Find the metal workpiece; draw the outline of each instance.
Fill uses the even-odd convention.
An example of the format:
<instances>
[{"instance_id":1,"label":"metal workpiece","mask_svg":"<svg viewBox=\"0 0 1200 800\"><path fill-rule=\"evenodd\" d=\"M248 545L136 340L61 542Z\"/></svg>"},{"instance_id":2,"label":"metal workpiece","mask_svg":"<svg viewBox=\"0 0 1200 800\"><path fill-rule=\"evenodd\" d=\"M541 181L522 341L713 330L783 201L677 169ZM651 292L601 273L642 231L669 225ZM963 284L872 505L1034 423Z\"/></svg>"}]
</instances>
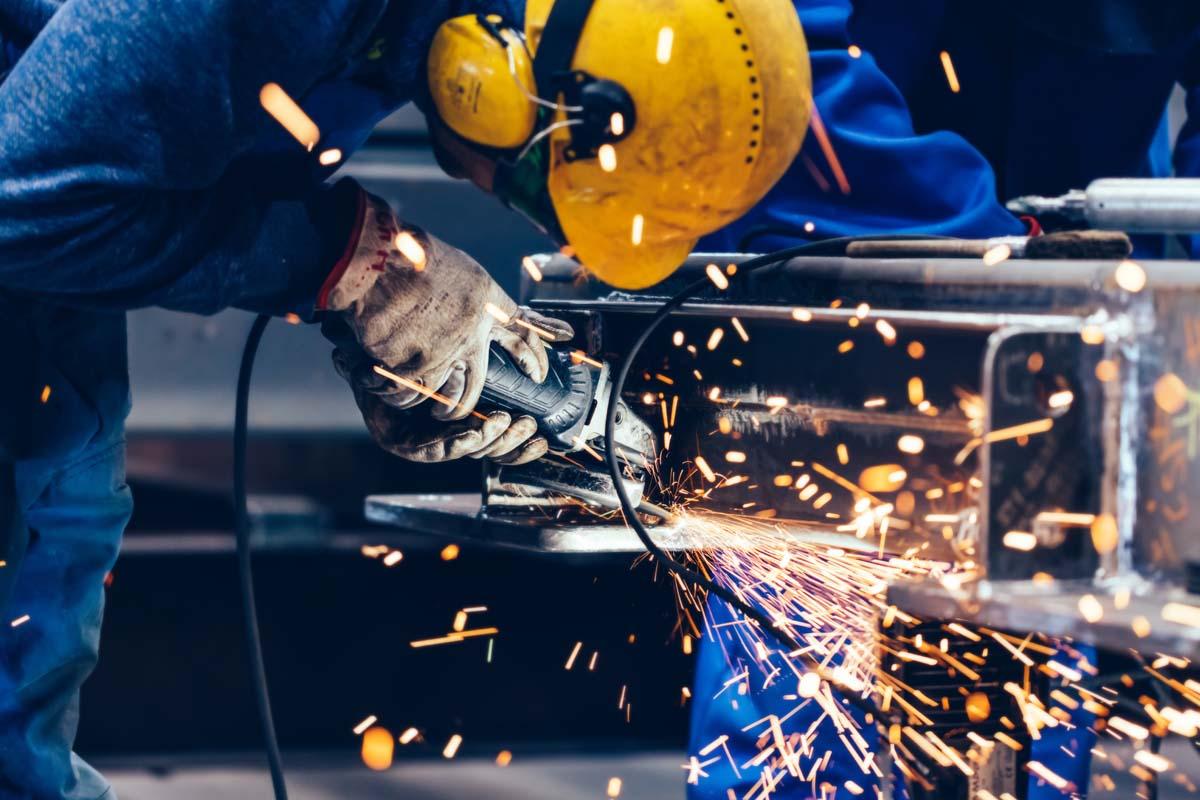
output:
<instances>
[{"instance_id":1,"label":"metal workpiece","mask_svg":"<svg viewBox=\"0 0 1200 800\"><path fill-rule=\"evenodd\" d=\"M552 504L536 513L505 513L503 507L484 509L476 492L450 494L415 494L375 495L366 499L365 514L369 521L392 527L429 533L455 541L548 554L577 555L634 554L645 552L645 547L630 528L616 521L586 520L577 516L557 517L560 506ZM688 525L684 519L648 528L652 540L667 551L686 551L714 546L713 540ZM838 546L850 545L855 550L869 551L873 546L863 542L850 542L831 525L785 525L780 528L780 536L791 542ZM726 547L750 547L761 542L753 539L729 539L721 544Z\"/></svg>"},{"instance_id":2,"label":"metal workpiece","mask_svg":"<svg viewBox=\"0 0 1200 800\"><path fill-rule=\"evenodd\" d=\"M979 259L943 258L901 258L873 259L838 256L807 256L794 258L740 279L733 277L727 290L708 289L696 298L696 303L714 300L723 304L784 307L809 306L828 309L831 301L855 294L876 307L897 311L970 311L1001 319L1004 315L1085 314L1099 307L1123 307L1132 297L1118 290L1114 275L1119 265L1115 260L1080 260L1046 261L1011 259L990 268ZM583 308L587 301L603 299L647 302L647 314L656 307L651 302L664 300L704 275L707 264L735 265L756 257L752 254L698 253L690 257L668 280L637 293L618 291L581 272L577 262L557 254L542 261L543 280L534 282L527 274L522 276L521 301L548 308L563 302ZM1151 284L1160 288L1196 286L1195 264L1184 261L1143 262Z\"/></svg>"},{"instance_id":3,"label":"metal workpiece","mask_svg":"<svg viewBox=\"0 0 1200 800\"><path fill-rule=\"evenodd\" d=\"M1130 605L1153 622L1167 592L1186 598L1185 574L1200 558L1200 537L1193 536L1192 504L1200 498L1200 273L1185 262L1043 261L1012 259L990 267L978 259L808 257L731 279L728 288L707 287L679 308L653 337L631 375L622 400L651 424L664 445L645 477L645 498L669 507L704 493L701 508L780 524L780 530L817 531L840 546L861 547L865 541L888 553L969 563L975 577L950 594L938 579L905 583L892 601L914 613L960 617L990 625L1069 633L1082 625L1077 599L1115 584L1144 587ZM619 292L579 277L577 264L560 256L541 257L543 281L524 283L525 301L544 312L570 318L593 358L618 361L664 298L703 275L711 263L729 272L748 255L696 254L666 283L642 292ZM507 481L502 494L494 481L471 513L489 526L514 524L524 514L538 517L534 547L611 550L617 541L634 544L617 515L598 513L560 528L546 508L515 509L530 498L554 495L534 482ZM1103 646L1136 645L1130 615L1115 611L1090 634ZM856 508L867 502L889 514L886 541L855 527ZM1189 635L1162 622L1163 646L1191 646ZM1040 607L1061 612L1062 625L1052 630L1034 615ZM717 488L694 468L697 455L712 466ZM913 376L921 378L921 397L906 396L905 386ZM902 436L921 440L914 453L898 447ZM677 548L715 545L677 536ZM670 525L661 525L654 535L671 540Z\"/></svg>"},{"instance_id":4,"label":"metal workpiece","mask_svg":"<svg viewBox=\"0 0 1200 800\"><path fill-rule=\"evenodd\" d=\"M805 352L823 346L820 333L831 325L844 331L859 302L871 306L865 322L885 318L903 337L921 338L928 353L919 368L930 396L937 394L937 376L978 393L984 415L974 432L961 426L969 420L943 414L937 418L942 437L962 444L982 440L963 462L966 486L955 506L918 507L911 521L932 540L946 534L995 586L1022 585L1034 597L1058 597L1057 581L1105 584L1126 579L1162 587L1182 587L1187 564L1200 561L1200 541L1190 532L1190 505L1200 494L1194 460L1200 445L1200 333L1200 281L1191 263L1141 262L1144 287L1120 288L1115 262L1037 262L1014 260L989 268L977 260L796 258L764 277L685 305L678 318L728 315L806 329L809 345L788 346L786 339L772 338L780 353ZM844 384L848 376L836 361L803 360L804 376L791 374L787 394L801 421L813 403L812 388ZM876 415L877 430L912 430L927 440L922 460L952 469L955 461L937 453L938 433L909 421L891 404ZM609 309L605 325L619 312L629 313L631 326L646 300L624 295L603 295L597 300L562 298L550 302ZM738 258L712 255L692 258L685 280L693 278L709 263L736 263ZM1008 437L1002 432L1041 419L1053 425L1045 433ZM852 419L867 411L844 402L822 412L828 419ZM1006 545L1006 535L1014 531L1030 533L1037 545L1027 552ZM885 372L900 356L879 351L871 367ZM1080 620L1072 595L1063 612ZM845 436L845 425L823 429L830 435ZM937 336L949 337L954 349L939 347ZM1039 572L1058 580L1032 582ZM850 444L851 454L863 453L863 444ZM1002 591L992 603L1004 605Z\"/></svg>"},{"instance_id":5,"label":"metal workpiece","mask_svg":"<svg viewBox=\"0 0 1200 800\"><path fill-rule=\"evenodd\" d=\"M578 553L596 554L637 552L643 549L634 532L623 525L604 525L578 521L565 525L555 518L555 509L548 509L538 514L489 514L484 510L478 493L420 494L374 495L367 498L364 511L368 521L405 530L420 531L444 537L449 541L470 541L474 543L536 552L561 554ZM672 546L669 541L660 538L664 546Z\"/></svg>"},{"instance_id":6,"label":"metal workpiece","mask_svg":"<svg viewBox=\"0 0 1200 800\"><path fill-rule=\"evenodd\" d=\"M1186 606L1197 604L1199 598L1180 587L1166 587L1137 580L1098 587L1088 582L1064 582L1051 588L1022 580L989 581L979 580L952 587L933 581L900 581L889 586L886 601L923 620L966 620L985 628L1009 631L1036 631L1041 634L1091 644L1114 651L1133 650L1163 653L1194 660L1200 657L1200 628L1193 622L1182 622L1172 614L1171 603ZM1100 618L1086 619L1080 613L1081 601L1091 606L1093 600L1102 611Z\"/></svg>"}]
</instances>

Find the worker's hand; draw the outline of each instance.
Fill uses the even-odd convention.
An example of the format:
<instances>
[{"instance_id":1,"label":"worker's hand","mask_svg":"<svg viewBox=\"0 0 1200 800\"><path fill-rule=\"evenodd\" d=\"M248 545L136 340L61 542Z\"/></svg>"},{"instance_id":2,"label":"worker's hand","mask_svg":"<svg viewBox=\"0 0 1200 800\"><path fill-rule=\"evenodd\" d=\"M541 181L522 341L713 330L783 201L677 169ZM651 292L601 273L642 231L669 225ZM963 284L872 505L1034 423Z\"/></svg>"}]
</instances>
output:
<instances>
[{"instance_id":1,"label":"worker's hand","mask_svg":"<svg viewBox=\"0 0 1200 800\"><path fill-rule=\"evenodd\" d=\"M537 424L531 416L513 417L506 412L496 411L489 414L473 414L462 421L448 422L433 418L431 413L434 402L406 410L397 409L386 401L389 380L375 372L370 359L360 350L339 348L333 352L334 367L350 384L367 428L374 440L387 451L411 461L431 463L451 460L467 456L478 458L488 457L502 464L520 464L535 460L546 454L548 447L547 439L537 435Z\"/></svg>"},{"instance_id":2,"label":"worker's hand","mask_svg":"<svg viewBox=\"0 0 1200 800\"><path fill-rule=\"evenodd\" d=\"M330 311L338 324L351 336L330 336L340 348L334 363L352 385L369 429L386 449L413 460L438 461L469 455L493 457L512 454L518 445L529 443L533 450L522 450L522 459L538 447L529 440L537 426L509 418L501 428L470 416L484 386L490 342L496 341L531 379L541 382L549 371L544 342L567 340L574 334L569 325L517 306L471 257L412 226L403 226L381 199L362 193L358 226L351 246L322 289L317 308ZM386 410L410 409L424 402L429 407L410 417L384 414ZM375 365L382 365L401 380L388 379L374 371ZM452 428L435 424L461 421Z\"/></svg>"}]
</instances>

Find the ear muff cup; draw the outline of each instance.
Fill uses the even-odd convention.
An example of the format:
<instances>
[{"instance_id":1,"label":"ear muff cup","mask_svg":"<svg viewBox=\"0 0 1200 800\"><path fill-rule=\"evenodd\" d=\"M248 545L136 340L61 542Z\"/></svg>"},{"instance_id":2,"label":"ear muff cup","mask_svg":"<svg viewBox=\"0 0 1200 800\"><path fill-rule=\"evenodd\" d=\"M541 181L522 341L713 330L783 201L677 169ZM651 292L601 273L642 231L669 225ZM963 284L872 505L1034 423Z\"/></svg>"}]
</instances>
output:
<instances>
[{"instance_id":1,"label":"ear muff cup","mask_svg":"<svg viewBox=\"0 0 1200 800\"><path fill-rule=\"evenodd\" d=\"M537 106L525 95L522 86L531 94L536 93L531 62L518 34L505 27L499 17L481 19L475 15L465 15L445 21L436 31L427 60L427 80L430 96L439 117L456 134L474 143L497 149L512 149L524 145L533 133L537 118ZM515 74L510 68L510 54Z\"/></svg>"}]
</instances>

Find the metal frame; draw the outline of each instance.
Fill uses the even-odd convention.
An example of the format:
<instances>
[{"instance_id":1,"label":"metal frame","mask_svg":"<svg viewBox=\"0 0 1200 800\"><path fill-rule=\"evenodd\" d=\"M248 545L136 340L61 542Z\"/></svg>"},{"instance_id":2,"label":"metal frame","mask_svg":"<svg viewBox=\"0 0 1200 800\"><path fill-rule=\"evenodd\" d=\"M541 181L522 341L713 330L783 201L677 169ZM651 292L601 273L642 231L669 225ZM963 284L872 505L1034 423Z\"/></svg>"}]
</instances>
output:
<instances>
[{"instance_id":1,"label":"metal frame","mask_svg":"<svg viewBox=\"0 0 1200 800\"><path fill-rule=\"evenodd\" d=\"M1149 281L1146 291L1134 295L1116 286L1112 261L1033 262L1014 260L990 269L977 260L796 258L734 284L720 296L684 303L676 313L681 318L736 315L745 319L787 321L795 308L808 309L815 324L842 325L854 314L853 308L829 308L832 297L869 301L874 312L897 325L926 330L960 330L991 334L980 366L985 395L990 391L996 353L1012 336L1032 332L1078 333L1085 325L1099 325L1105 332L1104 356L1122 360L1121 379L1103 388L1103 414L1096 421L1104 444L1099 512L1112 513L1118 521L1119 547L1103 556L1096 579L1077 584L1034 585L995 574L951 590L935 582L896 585L889 598L917 615L966 618L997 627L1034 628L1116 647L1149 644L1133 635L1127 622L1160 608L1163 592L1181 593L1180 566L1139 556L1140 488L1147 476L1147 401L1156 371L1171 367L1183 333L1159 315L1192 299L1200 309L1200 276L1185 262L1144 262ZM661 300L696 278L708 263L739 263L750 255L696 254L665 284L640 293L617 292L591 281L577 281L577 264L559 256L541 257L542 283L524 282L525 300L545 311L586 313L596 320L595 337L606 338L605 322L623 314L629 320L656 311ZM578 552L625 550L630 540L602 524L560 527L543 518L537 535L522 534L535 549ZM1129 588L1131 603L1100 625L1084 625L1075 606L1081 594L1107 592ZM1155 618L1151 642L1173 652L1194 652L1198 636L1183 627ZM475 506L473 531L487 530L486 540L504 541L512 521ZM402 506L411 501L395 497L367 503L372 518L408 525ZM974 539L986 574L988 538L986 498L975 516L982 521ZM987 486L991 476L991 446L981 446L980 475ZM1184 537L1179 558L1200 557L1200 542L1189 554ZM664 546L670 547L673 534L661 529Z\"/></svg>"}]
</instances>

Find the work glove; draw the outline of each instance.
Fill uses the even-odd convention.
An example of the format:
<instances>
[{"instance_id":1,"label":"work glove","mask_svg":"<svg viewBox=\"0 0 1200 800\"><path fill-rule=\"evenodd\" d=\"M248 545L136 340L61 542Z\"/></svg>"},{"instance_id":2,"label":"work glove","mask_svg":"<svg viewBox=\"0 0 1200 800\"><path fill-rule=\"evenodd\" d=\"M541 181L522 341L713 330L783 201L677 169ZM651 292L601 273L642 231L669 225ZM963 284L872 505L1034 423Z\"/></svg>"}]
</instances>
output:
<instances>
[{"instance_id":1,"label":"work glove","mask_svg":"<svg viewBox=\"0 0 1200 800\"><path fill-rule=\"evenodd\" d=\"M545 343L567 341L574 335L570 325L517 306L473 258L415 227L402 224L382 199L361 192L357 221L347 251L320 291L317 307L328 312L324 332L335 344L334 367L350 384L370 434L388 452L418 462L439 462L467 456L490 457L503 463L524 463L544 455L548 448L545 438L536 435L536 420L499 411L484 415L474 411L485 381L490 342L497 342L527 376L540 383L549 371ZM400 379L394 380L376 372L380 365Z\"/></svg>"}]
</instances>

